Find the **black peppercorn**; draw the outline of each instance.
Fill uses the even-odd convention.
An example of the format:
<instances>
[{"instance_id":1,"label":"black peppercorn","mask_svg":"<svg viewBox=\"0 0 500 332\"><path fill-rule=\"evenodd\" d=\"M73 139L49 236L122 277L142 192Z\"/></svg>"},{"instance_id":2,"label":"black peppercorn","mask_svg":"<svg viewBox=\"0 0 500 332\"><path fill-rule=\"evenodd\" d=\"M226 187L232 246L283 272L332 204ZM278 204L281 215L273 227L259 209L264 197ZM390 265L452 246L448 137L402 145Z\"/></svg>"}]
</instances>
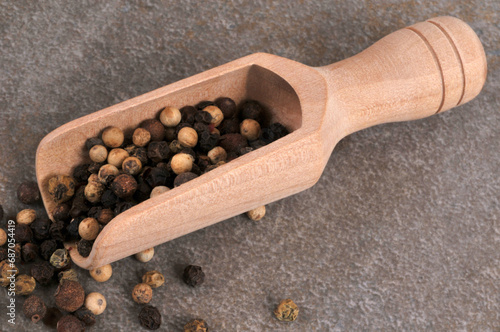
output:
<instances>
[{"instance_id":1,"label":"black peppercorn","mask_svg":"<svg viewBox=\"0 0 500 332\"><path fill-rule=\"evenodd\" d=\"M200 285L204 282L205 276L205 275L200 266L190 265L188 265L185 269L183 274L183 278L184 282L190 286L195 287Z\"/></svg>"},{"instance_id":2,"label":"black peppercorn","mask_svg":"<svg viewBox=\"0 0 500 332\"><path fill-rule=\"evenodd\" d=\"M65 240L75 240L80 238L79 233L79 226L82 220L86 219L85 218L84 216L80 216L71 220L71 221L68 226L67 224L66 231L66 236Z\"/></svg>"},{"instance_id":3,"label":"black peppercorn","mask_svg":"<svg viewBox=\"0 0 500 332\"><path fill-rule=\"evenodd\" d=\"M89 256L92 249L93 243L93 241L90 241L82 239L77 243L77 250L79 254L83 257L87 257Z\"/></svg>"},{"instance_id":4,"label":"black peppercorn","mask_svg":"<svg viewBox=\"0 0 500 332\"><path fill-rule=\"evenodd\" d=\"M15 225L15 229L14 238L16 243L20 243L31 242L33 239L33 234L31 229L29 225L23 224L17 224Z\"/></svg>"},{"instance_id":5,"label":"black peppercorn","mask_svg":"<svg viewBox=\"0 0 500 332\"><path fill-rule=\"evenodd\" d=\"M119 198L114 194L112 190L108 189L106 190L105 190L101 197L101 202L103 205L103 206L107 208L112 207L118 203L119 202Z\"/></svg>"},{"instance_id":6,"label":"black peppercorn","mask_svg":"<svg viewBox=\"0 0 500 332\"><path fill-rule=\"evenodd\" d=\"M148 157L146 148L140 147L142 148L137 148L134 152L130 154L131 157L135 157L139 159L140 160L143 167L148 164Z\"/></svg>"},{"instance_id":7,"label":"black peppercorn","mask_svg":"<svg viewBox=\"0 0 500 332\"><path fill-rule=\"evenodd\" d=\"M174 181L174 187L177 187L193 179L198 177L198 175L192 172L185 172L176 176L175 180Z\"/></svg>"},{"instance_id":8,"label":"black peppercorn","mask_svg":"<svg viewBox=\"0 0 500 332\"><path fill-rule=\"evenodd\" d=\"M1 247L0 248L0 261L6 260L8 257L8 252L7 248Z\"/></svg>"},{"instance_id":9,"label":"black peppercorn","mask_svg":"<svg viewBox=\"0 0 500 332\"><path fill-rule=\"evenodd\" d=\"M150 305L145 305L141 310L139 314L139 319L141 326L150 330L154 330L158 329L161 325L162 319L161 315L158 309Z\"/></svg>"},{"instance_id":10,"label":"black peppercorn","mask_svg":"<svg viewBox=\"0 0 500 332\"><path fill-rule=\"evenodd\" d=\"M151 186L145 182L141 177L138 181L138 187L136 191L133 196L134 199L140 202L144 201L149 198L152 190Z\"/></svg>"},{"instance_id":11,"label":"black peppercorn","mask_svg":"<svg viewBox=\"0 0 500 332\"><path fill-rule=\"evenodd\" d=\"M121 174L115 178L111 185L111 189L113 190L114 194L120 198L124 198L129 197L133 195L137 188L137 182L133 176L128 174Z\"/></svg>"},{"instance_id":12,"label":"black peppercorn","mask_svg":"<svg viewBox=\"0 0 500 332\"><path fill-rule=\"evenodd\" d=\"M197 111L195 107L191 106L186 106L180 109L180 111L182 116L182 120L180 121L185 122L191 124L193 124L195 120L194 121L194 117Z\"/></svg>"},{"instance_id":13,"label":"black peppercorn","mask_svg":"<svg viewBox=\"0 0 500 332\"><path fill-rule=\"evenodd\" d=\"M40 246L40 253L43 259L48 261L54 252L57 248L57 241L53 239L49 239L42 242Z\"/></svg>"},{"instance_id":14,"label":"black peppercorn","mask_svg":"<svg viewBox=\"0 0 500 332\"><path fill-rule=\"evenodd\" d=\"M197 123L206 125L210 124L212 122L212 118L211 113L200 110L195 115L195 121L196 123L194 124L195 126L194 128L196 129L196 125Z\"/></svg>"},{"instance_id":15,"label":"black peppercorn","mask_svg":"<svg viewBox=\"0 0 500 332\"><path fill-rule=\"evenodd\" d=\"M235 133L233 134L226 134L221 136L220 138L219 145L227 151L225 152L235 152L239 151L243 148L248 146L248 143L246 139L240 134Z\"/></svg>"},{"instance_id":16,"label":"black peppercorn","mask_svg":"<svg viewBox=\"0 0 500 332\"><path fill-rule=\"evenodd\" d=\"M90 164L80 164L74 168L72 175L76 182L81 183L86 182L91 173L88 170Z\"/></svg>"},{"instance_id":17,"label":"black peppercorn","mask_svg":"<svg viewBox=\"0 0 500 332\"><path fill-rule=\"evenodd\" d=\"M81 308L74 312L74 316L84 323L85 325L89 327L94 325L96 321L95 316L91 311L84 307Z\"/></svg>"},{"instance_id":18,"label":"black peppercorn","mask_svg":"<svg viewBox=\"0 0 500 332\"><path fill-rule=\"evenodd\" d=\"M165 168L157 167L153 167L155 168L150 168L148 171L143 174L143 177L146 182L149 186L153 188L157 186L161 186L168 185L169 174L167 170Z\"/></svg>"},{"instance_id":19,"label":"black peppercorn","mask_svg":"<svg viewBox=\"0 0 500 332\"><path fill-rule=\"evenodd\" d=\"M48 262L47 261L43 261L43 262L36 263L32 265L31 270L31 274L35 279L38 282L42 285L48 285L52 279L54 275L54 269L52 265Z\"/></svg>"},{"instance_id":20,"label":"black peppercorn","mask_svg":"<svg viewBox=\"0 0 500 332\"><path fill-rule=\"evenodd\" d=\"M151 141L162 141L164 138L165 133L165 129L162 123L159 121L155 119L148 119L150 120L145 120L140 126L140 127L145 129L150 132L151 136Z\"/></svg>"},{"instance_id":21,"label":"black peppercorn","mask_svg":"<svg viewBox=\"0 0 500 332\"><path fill-rule=\"evenodd\" d=\"M56 206L51 212L53 218L57 221L62 221L67 222L70 218L70 206L67 204L63 203Z\"/></svg>"},{"instance_id":22,"label":"black peppercorn","mask_svg":"<svg viewBox=\"0 0 500 332\"><path fill-rule=\"evenodd\" d=\"M226 97L220 97L222 98L218 98L215 102L215 105L222 111L225 119L227 119L231 118L236 115L237 109L235 102L230 98Z\"/></svg>"},{"instance_id":23,"label":"black peppercorn","mask_svg":"<svg viewBox=\"0 0 500 332\"><path fill-rule=\"evenodd\" d=\"M28 181L20 184L17 191L17 196L20 201L25 204L32 204L40 200L40 194L37 183L32 181Z\"/></svg>"},{"instance_id":24,"label":"black peppercorn","mask_svg":"<svg viewBox=\"0 0 500 332\"><path fill-rule=\"evenodd\" d=\"M134 203L126 201L124 201L116 204L116 206L114 210L114 214L117 215L133 207L134 205Z\"/></svg>"},{"instance_id":25,"label":"black peppercorn","mask_svg":"<svg viewBox=\"0 0 500 332\"><path fill-rule=\"evenodd\" d=\"M38 257L38 253L39 249L37 245L32 243L25 243L21 248L21 252L23 261L26 262L30 262L34 260Z\"/></svg>"},{"instance_id":26,"label":"black peppercorn","mask_svg":"<svg viewBox=\"0 0 500 332\"><path fill-rule=\"evenodd\" d=\"M235 118L231 118L233 119L224 119L218 128L221 134L221 135L233 133L239 133L240 129L240 125L238 120Z\"/></svg>"},{"instance_id":27,"label":"black peppercorn","mask_svg":"<svg viewBox=\"0 0 500 332\"><path fill-rule=\"evenodd\" d=\"M46 314L47 310L46 306L42 299L36 295L32 295L27 298L23 304L23 312L27 318L28 318L34 323L36 323L44 318Z\"/></svg>"},{"instance_id":28,"label":"black peppercorn","mask_svg":"<svg viewBox=\"0 0 500 332\"><path fill-rule=\"evenodd\" d=\"M86 329L84 323L74 316L72 315L67 315L60 318L60 319L57 323L57 332L82 332Z\"/></svg>"},{"instance_id":29,"label":"black peppercorn","mask_svg":"<svg viewBox=\"0 0 500 332\"><path fill-rule=\"evenodd\" d=\"M70 217L76 217L83 214L88 211L90 207L89 206L85 198L85 187L87 186L80 186L82 187L78 188L75 194L70 211Z\"/></svg>"},{"instance_id":30,"label":"black peppercorn","mask_svg":"<svg viewBox=\"0 0 500 332\"><path fill-rule=\"evenodd\" d=\"M53 223L52 223L49 230L51 238L57 241L62 242L65 240L67 232L65 223L61 221L57 221Z\"/></svg>"},{"instance_id":31,"label":"black peppercorn","mask_svg":"<svg viewBox=\"0 0 500 332\"><path fill-rule=\"evenodd\" d=\"M239 114L240 120L251 119L258 121L256 122L261 122L262 120L263 111L262 107L258 102L254 101L247 101L241 106Z\"/></svg>"},{"instance_id":32,"label":"black peppercorn","mask_svg":"<svg viewBox=\"0 0 500 332\"><path fill-rule=\"evenodd\" d=\"M33 235L35 239L40 241L46 239L49 235L49 230L52 223L51 221L45 218L39 218L30 224L30 225Z\"/></svg>"},{"instance_id":33,"label":"black peppercorn","mask_svg":"<svg viewBox=\"0 0 500 332\"><path fill-rule=\"evenodd\" d=\"M73 312L80 308L84 303L85 297L85 293L83 288L78 282L70 280L64 280L58 287L54 295L55 299L55 303L58 308L65 311L69 312Z\"/></svg>"},{"instance_id":34,"label":"black peppercorn","mask_svg":"<svg viewBox=\"0 0 500 332\"><path fill-rule=\"evenodd\" d=\"M151 142L148 146L147 154L150 159L154 162L159 162L164 159L167 159L169 155L170 150L169 149L169 145L167 142L163 141L157 141L155 142Z\"/></svg>"}]
</instances>

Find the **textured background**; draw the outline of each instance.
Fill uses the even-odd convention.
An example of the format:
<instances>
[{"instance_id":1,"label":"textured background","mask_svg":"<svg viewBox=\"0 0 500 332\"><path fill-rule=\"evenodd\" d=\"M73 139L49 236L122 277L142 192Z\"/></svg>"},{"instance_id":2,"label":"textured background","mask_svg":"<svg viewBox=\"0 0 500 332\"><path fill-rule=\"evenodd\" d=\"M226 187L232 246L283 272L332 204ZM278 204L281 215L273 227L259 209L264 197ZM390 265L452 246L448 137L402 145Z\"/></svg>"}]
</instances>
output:
<instances>
[{"instance_id":1,"label":"textured background","mask_svg":"<svg viewBox=\"0 0 500 332\"><path fill-rule=\"evenodd\" d=\"M260 51L272 53L318 67L352 56L393 30L439 15L455 15L471 25L484 44L489 66L488 80L479 98L453 111L419 121L378 126L346 137L336 148L319 183L307 191L269 205L267 217L259 224L239 216L157 247L157 256L144 265L130 258L114 263L114 277L104 285L88 279L86 271L79 270L86 291L100 291L108 298L108 308L92 330L119 331L140 329L137 318L139 308L130 297L131 289L145 269L158 269L166 275L166 286L156 290L152 303L160 308L164 322L161 330L180 331L185 322L196 317L204 318L215 331L500 331L500 82L500 4L499 0L371 1L221 1L215 2L181 1L0 1L0 201L11 218L23 206L14 198L18 183L33 178L36 144L51 130L76 118L251 53ZM179 277L184 265L192 263L202 265L207 272L207 283L197 290L185 286ZM284 298L292 298L300 307L299 319L292 324L276 321L271 310ZM0 296L0 330L46 331L43 325L32 326L19 312L15 330L6 323L5 296ZM54 289L35 291L48 299Z\"/></svg>"}]
</instances>

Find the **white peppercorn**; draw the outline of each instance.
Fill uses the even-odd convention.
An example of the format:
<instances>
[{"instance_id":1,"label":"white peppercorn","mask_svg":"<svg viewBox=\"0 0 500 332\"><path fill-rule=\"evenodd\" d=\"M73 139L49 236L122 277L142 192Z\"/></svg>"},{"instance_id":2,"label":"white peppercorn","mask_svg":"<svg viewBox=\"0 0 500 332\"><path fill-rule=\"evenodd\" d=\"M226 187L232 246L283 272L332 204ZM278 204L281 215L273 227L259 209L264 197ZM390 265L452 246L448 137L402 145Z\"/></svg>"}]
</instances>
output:
<instances>
[{"instance_id":1,"label":"white peppercorn","mask_svg":"<svg viewBox=\"0 0 500 332\"><path fill-rule=\"evenodd\" d=\"M171 165L172 171L176 174L180 174L182 173L191 171L194 159L190 154L184 153L179 153L175 155L174 155L171 160Z\"/></svg>"},{"instance_id":2,"label":"white peppercorn","mask_svg":"<svg viewBox=\"0 0 500 332\"><path fill-rule=\"evenodd\" d=\"M136 128L134 132L132 138L134 145L135 145L139 147L143 147L147 145L150 141L151 139L151 135L149 131L143 128Z\"/></svg>"},{"instance_id":3,"label":"white peppercorn","mask_svg":"<svg viewBox=\"0 0 500 332\"><path fill-rule=\"evenodd\" d=\"M224 116L222 112L217 106L211 105L204 108L203 107L203 111L207 112L212 116L212 120L211 122L215 127L219 126L222 121L224 120Z\"/></svg>"},{"instance_id":4,"label":"white peppercorn","mask_svg":"<svg viewBox=\"0 0 500 332\"><path fill-rule=\"evenodd\" d=\"M87 241L93 240L96 238L100 231L100 227L98 222L96 219L92 218L86 218L80 222L78 229L79 235L85 240L89 240Z\"/></svg>"},{"instance_id":5,"label":"white peppercorn","mask_svg":"<svg viewBox=\"0 0 500 332\"><path fill-rule=\"evenodd\" d=\"M89 156L92 161L97 163L101 163L105 161L107 159L108 153L107 148L102 145L96 145L91 148L89 152Z\"/></svg>"},{"instance_id":6,"label":"white peppercorn","mask_svg":"<svg viewBox=\"0 0 500 332\"><path fill-rule=\"evenodd\" d=\"M113 149L109 152L107 160L109 164L111 164L118 168L121 168L122 164L125 159L129 157L129 153L123 149L119 148L114 148L116 149Z\"/></svg>"},{"instance_id":7,"label":"white peppercorn","mask_svg":"<svg viewBox=\"0 0 500 332\"><path fill-rule=\"evenodd\" d=\"M221 161L225 161L227 157L227 153L226 152L222 147L218 146L216 146L207 153L207 155L212 163L212 164L216 164Z\"/></svg>"},{"instance_id":8,"label":"white peppercorn","mask_svg":"<svg viewBox=\"0 0 500 332\"><path fill-rule=\"evenodd\" d=\"M154 254L154 248L150 248L135 254L135 258L141 262L147 262L151 260L153 258Z\"/></svg>"},{"instance_id":9,"label":"white peppercorn","mask_svg":"<svg viewBox=\"0 0 500 332\"><path fill-rule=\"evenodd\" d=\"M109 185L119 173L119 171L117 167L111 164L106 164L100 167L98 174L98 178L99 182L105 185Z\"/></svg>"},{"instance_id":10,"label":"white peppercorn","mask_svg":"<svg viewBox=\"0 0 500 332\"><path fill-rule=\"evenodd\" d=\"M105 145L111 148L115 148L118 147L122 145L124 140L124 136L123 132L120 128L114 127L108 127L103 131L102 136L101 138Z\"/></svg>"},{"instance_id":11,"label":"white peppercorn","mask_svg":"<svg viewBox=\"0 0 500 332\"><path fill-rule=\"evenodd\" d=\"M180 123L182 116L179 110L179 109L169 106L164 108L160 114L160 120L163 125L167 127L174 127L178 125Z\"/></svg>"},{"instance_id":12,"label":"white peppercorn","mask_svg":"<svg viewBox=\"0 0 500 332\"><path fill-rule=\"evenodd\" d=\"M23 224L28 225L35 221L36 217L36 211L32 209L23 209L17 214L16 218L16 222L19 224Z\"/></svg>"},{"instance_id":13,"label":"white peppercorn","mask_svg":"<svg viewBox=\"0 0 500 332\"><path fill-rule=\"evenodd\" d=\"M142 304L146 304L150 302L152 298L153 294L152 289L148 284L144 283L138 283L134 288L132 292L132 296L134 301L137 303Z\"/></svg>"},{"instance_id":14,"label":"white peppercorn","mask_svg":"<svg viewBox=\"0 0 500 332\"><path fill-rule=\"evenodd\" d=\"M190 127L184 127L178 132L178 136L177 139L182 146L191 148L195 147L198 141L198 135L195 129L194 129Z\"/></svg>"},{"instance_id":15,"label":"white peppercorn","mask_svg":"<svg viewBox=\"0 0 500 332\"><path fill-rule=\"evenodd\" d=\"M0 246L3 246L7 241L7 235L5 231L5 230L0 228Z\"/></svg>"},{"instance_id":16,"label":"white peppercorn","mask_svg":"<svg viewBox=\"0 0 500 332\"><path fill-rule=\"evenodd\" d=\"M104 282L110 279L112 275L112 268L110 264L109 264L90 270L89 272L92 278L98 282Z\"/></svg>"},{"instance_id":17,"label":"white peppercorn","mask_svg":"<svg viewBox=\"0 0 500 332\"><path fill-rule=\"evenodd\" d=\"M259 138L261 132L261 128L259 123L255 120L251 119L246 119L241 122L240 127L240 131L241 135L250 141L255 140Z\"/></svg>"},{"instance_id":18,"label":"white peppercorn","mask_svg":"<svg viewBox=\"0 0 500 332\"><path fill-rule=\"evenodd\" d=\"M134 157L128 157L123 161L122 166L122 170L126 173L131 175L135 175L139 173L140 172L142 168L142 164L140 160L138 158Z\"/></svg>"},{"instance_id":19,"label":"white peppercorn","mask_svg":"<svg viewBox=\"0 0 500 332\"><path fill-rule=\"evenodd\" d=\"M101 294L96 292L92 292L87 295L85 299L84 306L89 310L95 315L99 315L103 313L106 308L107 305L105 297Z\"/></svg>"},{"instance_id":20,"label":"white peppercorn","mask_svg":"<svg viewBox=\"0 0 500 332\"><path fill-rule=\"evenodd\" d=\"M266 207L265 206L261 206L251 210L246 213L248 217L252 220L257 221L262 219L265 215L266 211Z\"/></svg>"}]
</instances>

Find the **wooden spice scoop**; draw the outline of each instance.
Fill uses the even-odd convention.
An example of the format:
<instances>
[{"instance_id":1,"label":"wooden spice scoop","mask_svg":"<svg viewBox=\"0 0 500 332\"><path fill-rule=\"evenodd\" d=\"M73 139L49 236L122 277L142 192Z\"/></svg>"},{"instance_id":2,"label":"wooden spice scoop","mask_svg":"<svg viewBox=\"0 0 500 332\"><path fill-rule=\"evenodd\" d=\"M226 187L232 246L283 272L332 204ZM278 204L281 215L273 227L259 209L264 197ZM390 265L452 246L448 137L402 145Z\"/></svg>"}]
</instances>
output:
<instances>
[{"instance_id":1,"label":"wooden spice scoop","mask_svg":"<svg viewBox=\"0 0 500 332\"><path fill-rule=\"evenodd\" d=\"M350 133L382 123L420 119L441 112L470 101L479 93L485 81L487 69L484 50L474 31L461 20L451 17L439 17L393 32L359 54L331 65L313 68L281 57L261 53L253 54L126 101L68 123L48 134L39 145L36 158L36 168L38 183L48 215L55 205L47 191L48 178L57 174L72 174L73 167L85 161L84 145L87 138L98 136L105 127L114 126L122 128L128 134L144 120L156 117L160 109L168 105L178 107L195 104L202 100L213 100L221 96L232 97L237 103L246 99L255 99L272 111L271 122L278 121L294 132L279 140L238 158L170 191L141 203L115 217L102 231L95 242L90 257L84 258L71 249L71 257L76 264L87 269L96 268L258 207L307 189L317 182L337 142Z\"/></svg>"}]
</instances>

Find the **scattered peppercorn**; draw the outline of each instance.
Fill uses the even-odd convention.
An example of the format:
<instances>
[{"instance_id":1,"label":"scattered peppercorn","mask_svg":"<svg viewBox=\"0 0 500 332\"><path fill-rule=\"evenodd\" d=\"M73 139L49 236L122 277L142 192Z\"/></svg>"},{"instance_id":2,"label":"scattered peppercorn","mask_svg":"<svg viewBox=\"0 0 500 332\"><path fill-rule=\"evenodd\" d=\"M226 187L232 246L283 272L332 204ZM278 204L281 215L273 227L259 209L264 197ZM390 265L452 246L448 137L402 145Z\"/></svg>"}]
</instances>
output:
<instances>
[{"instance_id":1,"label":"scattered peppercorn","mask_svg":"<svg viewBox=\"0 0 500 332\"><path fill-rule=\"evenodd\" d=\"M80 236L84 239L89 241L94 240L98 235L100 231L100 226L98 222L95 218L84 218L79 225L78 231Z\"/></svg>"},{"instance_id":2,"label":"scattered peppercorn","mask_svg":"<svg viewBox=\"0 0 500 332\"><path fill-rule=\"evenodd\" d=\"M142 304L146 304L150 302L152 298L153 294L152 289L148 284L144 283L139 283L133 288L132 295L133 300L137 303Z\"/></svg>"},{"instance_id":3,"label":"scattered peppercorn","mask_svg":"<svg viewBox=\"0 0 500 332\"><path fill-rule=\"evenodd\" d=\"M122 166L122 170L127 174L134 175L136 175L140 172L142 168L142 164L140 160L138 158L134 157L128 157L123 161Z\"/></svg>"},{"instance_id":4,"label":"scattered peppercorn","mask_svg":"<svg viewBox=\"0 0 500 332\"><path fill-rule=\"evenodd\" d=\"M64 282L64 280L70 280L78 282L78 276L76 270L72 269L65 270L58 273L58 277L59 281L60 284Z\"/></svg>"},{"instance_id":5,"label":"scattered peppercorn","mask_svg":"<svg viewBox=\"0 0 500 332\"><path fill-rule=\"evenodd\" d=\"M19 212L16 217L16 222L19 224L23 224L28 225L32 223L36 218L36 211L32 209L24 209Z\"/></svg>"},{"instance_id":6,"label":"scattered peppercorn","mask_svg":"<svg viewBox=\"0 0 500 332\"><path fill-rule=\"evenodd\" d=\"M188 265L184 270L183 275L183 279L185 283L192 287L200 286L204 281L205 277L205 274L200 266L190 265Z\"/></svg>"},{"instance_id":7,"label":"scattered peppercorn","mask_svg":"<svg viewBox=\"0 0 500 332\"><path fill-rule=\"evenodd\" d=\"M83 257L88 257L90 254L92 249L93 243L93 241L90 241L82 239L77 243L77 250L79 254Z\"/></svg>"},{"instance_id":8,"label":"scattered peppercorn","mask_svg":"<svg viewBox=\"0 0 500 332\"><path fill-rule=\"evenodd\" d=\"M75 180L71 177L63 175L58 175L49 179L48 184L48 191L51 196L56 203L62 203L67 201L73 197L75 190Z\"/></svg>"},{"instance_id":9,"label":"scattered peppercorn","mask_svg":"<svg viewBox=\"0 0 500 332\"><path fill-rule=\"evenodd\" d=\"M106 308L107 305L105 297L101 294L96 292L91 292L93 293L89 293L85 299L85 307L91 311L94 315L99 315L103 313Z\"/></svg>"},{"instance_id":10,"label":"scattered peppercorn","mask_svg":"<svg viewBox=\"0 0 500 332\"><path fill-rule=\"evenodd\" d=\"M266 211L266 207L265 206L261 206L251 210L246 213L248 217L252 220L257 221L262 219L265 215Z\"/></svg>"},{"instance_id":11,"label":"scattered peppercorn","mask_svg":"<svg viewBox=\"0 0 500 332\"><path fill-rule=\"evenodd\" d=\"M145 305L141 310L139 314L139 319L141 326L150 330L154 330L158 329L161 325L162 320L161 315L158 309L157 308L150 305Z\"/></svg>"},{"instance_id":12,"label":"scattered peppercorn","mask_svg":"<svg viewBox=\"0 0 500 332\"><path fill-rule=\"evenodd\" d=\"M135 254L135 258L141 262L147 262L151 260L153 258L154 254L154 248L150 248Z\"/></svg>"},{"instance_id":13,"label":"scattered peppercorn","mask_svg":"<svg viewBox=\"0 0 500 332\"><path fill-rule=\"evenodd\" d=\"M17 191L17 196L19 200L20 201L25 204L32 204L40 200L40 194L37 183L32 181L28 181L20 184Z\"/></svg>"},{"instance_id":14,"label":"scattered peppercorn","mask_svg":"<svg viewBox=\"0 0 500 332\"><path fill-rule=\"evenodd\" d=\"M106 188L100 181L89 181L87 185L85 187L85 197L89 202L94 203L94 204L99 202Z\"/></svg>"},{"instance_id":15,"label":"scattered peppercorn","mask_svg":"<svg viewBox=\"0 0 500 332\"><path fill-rule=\"evenodd\" d=\"M86 329L84 323L74 316L72 315L66 315L62 317L61 317L57 323L57 332L82 332Z\"/></svg>"},{"instance_id":16,"label":"scattered peppercorn","mask_svg":"<svg viewBox=\"0 0 500 332\"><path fill-rule=\"evenodd\" d=\"M39 218L30 224L30 225L34 238L39 241L46 239L49 235L49 233L50 227L52 223L49 219L45 218Z\"/></svg>"},{"instance_id":17,"label":"scattered peppercorn","mask_svg":"<svg viewBox=\"0 0 500 332\"><path fill-rule=\"evenodd\" d=\"M152 288L157 288L163 285L165 281L164 276L159 272L155 270L151 271L149 271L145 273L142 277L142 282L149 285Z\"/></svg>"},{"instance_id":18,"label":"scattered peppercorn","mask_svg":"<svg viewBox=\"0 0 500 332\"><path fill-rule=\"evenodd\" d=\"M177 126L180 122L182 118L181 112L177 108L169 106L163 109L160 114L159 118L162 124L166 127L173 127Z\"/></svg>"},{"instance_id":19,"label":"scattered peppercorn","mask_svg":"<svg viewBox=\"0 0 500 332\"><path fill-rule=\"evenodd\" d=\"M89 271L90 274L93 279L99 282L104 282L110 279L112 275L112 268L110 264L108 264L103 266Z\"/></svg>"},{"instance_id":20,"label":"scattered peppercorn","mask_svg":"<svg viewBox=\"0 0 500 332\"><path fill-rule=\"evenodd\" d=\"M95 321L96 322L94 313L85 307L82 307L73 313L75 317L79 319L81 321L88 327L95 325Z\"/></svg>"},{"instance_id":21,"label":"scattered peppercorn","mask_svg":"<svg viewBox=\"0 0 500 332\"><path fill-rule=\"evenodd\" d=\"M22 275L17 276L15 283L15 294L17 295L21 295L25 296L31 294L34 290L36 286L36 282L34 278L30 276L24 274Z\"/></svg>"},{"instance_id":22,"label":"scattered peppercorn","mask_svg":"<svg viewBox=\"0 0 500 332\"><path fill-rule=\"evenodd\" d=\"M60 221L56 221L51 224L49 229L49 233L51 238L57 241L62 242L65 240L67 234L66 225L64 222Z\"/></svg>"},{"instance_id":23,"label":"scattered peppercorn","mask_svg":"<svg viewBox=\"0 0 500 332\"><path fill-rule=\"evenodd\" d=\"M89 152L89 156L92 161L98 163L102 163L106 161L108 155L108 151L106 147L102 145L94 145Z\"/></svg>"},{"instance_id":24,"label":"scattered peppercorn","mask_svg":"<svg viewBox=\"0 0 500 332\"><path fill-rule=\"evenodd\" d=\"M45 304L41 298L35 295L32 295L26 299L23 304L23 311L24 315L28 318L34 323L36 323L44 318L47 312L47 308Z\"/></svg>"},{"instance_id":25,"label":"scattered peppercorn","mask_svg":"<svg viewBox=\"0 0 500 332\"><path fill-rule=\"evenodd\" d=\"M209 329L207 324L204 320L200 319L194 319L187 323L184 327L184 332L209 332Z\"/></svg>"},{"instance_id":26,"label":"scattered peppercorn","mask_svg":"<svg viewBox=\"0 0 500 332\"><path fill-rule=\"evenodd\" d=\"M70 280L64 280L58 287L54 295L55 299L55 303L58 308L65 311L69 312L73 312L80 308L84 303L85 297L85 293L83 288L78 282Z\"/></svg>"},{"instance_id":27,"label":"scattered peppercorn","mask_svg":"<svg viewBox=\"0 0 500 332\"><path fill-rule=\"evenodd\" d=\"M23 261L26 262L30 262L36 259L38 256L39 249L37 245L32 243L25 243L21 248L21 252Z\"/></svg>"},{"instance_id":28,"label":"scattered peppercorn","mask_svg":"<svg viewBox=\"0 0 500 332\"><path fill-rule=\"evenodd\" d=\"M145 120L141 125L140 127L145 129L150 132L151 137L151 141L161 141L164 139L165 133L165 129L162 123L159 121L155 119L148 119L150 120Z\"/></svg>"},{"instance_id":29,"label":"scattered peppercorn","mask_svg":"<svg viewBox=\"0 0 500 332\"><path fill-rule=\"evenodd\" d=\"M59 269L66 267L70 262L69 254L68 253L66 249L56 249L50 258L50 264L56 268Z\"/></svg>"},{"instance_id":30,"label":"scattered peppercorn","mask_svg":"<svg viewBox=\"0 0 500 332\"><path fill-rule=\"evenodd\" d=\"M35 279L38 282L42 285L48 285L51 281L54 275L54 269L52 265L48 262L46 261L42 261L44 262L39 262L32 265L31 270L31 274Z\"/></svg>"},{"instance_id":31,"label":"scattered peppercorn","mask_svg":"<svg viewBox=\"0 0 500 332\"><path fill-rule=\"evenodd\" d=\"M277 318L282 321L292 321L296 320L297 316L298 316L299 310L298 306L290 299L286 299L280 302L280 303L275 310L274 313Z\"/></svg>"}]
</instances>

